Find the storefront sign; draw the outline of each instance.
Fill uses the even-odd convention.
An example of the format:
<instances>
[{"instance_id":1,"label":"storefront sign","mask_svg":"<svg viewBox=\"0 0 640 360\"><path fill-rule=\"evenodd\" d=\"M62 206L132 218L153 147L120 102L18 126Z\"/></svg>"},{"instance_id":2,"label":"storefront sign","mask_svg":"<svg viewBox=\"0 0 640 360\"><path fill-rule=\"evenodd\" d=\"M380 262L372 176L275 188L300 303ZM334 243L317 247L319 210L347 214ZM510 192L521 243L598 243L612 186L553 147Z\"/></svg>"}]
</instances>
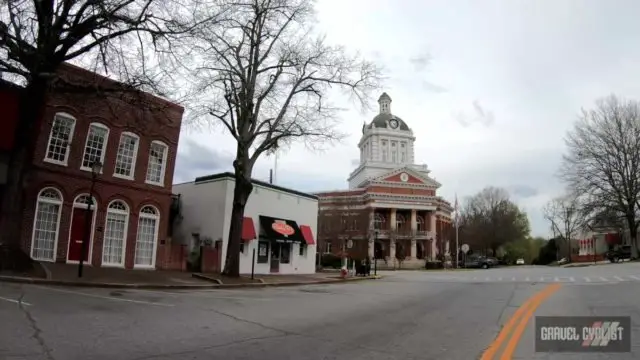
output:
<instances>
[{"instance_id":1,"label":"storefront sign","mask_svg":"<svg viewBox=\"0 0 640 360\"><path fill-rule=\"evenodd\" d=\"M292 226L289 225L285 223L275 222L272 225L272 229L278 233L285 236L289 236L295 233L295 231Z\"/></svg>"}]
</instances>

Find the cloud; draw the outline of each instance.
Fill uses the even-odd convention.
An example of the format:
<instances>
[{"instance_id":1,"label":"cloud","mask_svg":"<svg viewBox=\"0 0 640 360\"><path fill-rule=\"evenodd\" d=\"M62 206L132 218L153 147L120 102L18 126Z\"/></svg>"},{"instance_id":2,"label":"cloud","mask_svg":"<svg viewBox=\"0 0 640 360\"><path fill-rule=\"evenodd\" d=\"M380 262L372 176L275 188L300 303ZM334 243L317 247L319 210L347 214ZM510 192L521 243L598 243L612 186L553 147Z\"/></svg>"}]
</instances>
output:
<instances>
[{"instance_id":1,"label":"cloud","mask_svg":"<svg viewBox=\"0 0 640 360\"><path fill-rule=\"evenodd\" d=\"M451 115L455 122L461 125L466 128L475 123L482 125L485 127L490 127L495 121L495 117L493 112L484 108L477 99L472 102L472 109L473 115L469 115L467 112L461 111L453 112Z\"/></svg>"},{"instance_id":2,"label":"cloud","mask_svg":"<svg viewBox=\"0 0 640 360\"><path fill-rule=\"evenodd\" d=\"M191 139L187 138L183 138L180 144L181 149L178 152L176 162L176 169L174 178L176 183L183 182L192 181L197 177L232 170L234 157L230 152L214 150Z\"/></svg>"},{"instance_id":3,"label":"cloud","mask_svg":"<svg viewBox=\"0 0 640 360\"><path fill-rule=\"evenodd\" d=\"M422 72L426 70L428 66L431 61L431 56L427 54L422 54L424 55L420 55L410 58L410 62L413 66L414 70L417 72Z\"/></svg>"},{"instance_id":4,"label":"cloud","mask_svg":"<svg viewBox=\"0 0 640 360\"><path fill-rule=\"evenodd\" d=\"M507 187L507 190L516 197L524 199L533 197L539 194L538 190L528 185L512 185L514 186Z\"/></svg>"}]
</instances>

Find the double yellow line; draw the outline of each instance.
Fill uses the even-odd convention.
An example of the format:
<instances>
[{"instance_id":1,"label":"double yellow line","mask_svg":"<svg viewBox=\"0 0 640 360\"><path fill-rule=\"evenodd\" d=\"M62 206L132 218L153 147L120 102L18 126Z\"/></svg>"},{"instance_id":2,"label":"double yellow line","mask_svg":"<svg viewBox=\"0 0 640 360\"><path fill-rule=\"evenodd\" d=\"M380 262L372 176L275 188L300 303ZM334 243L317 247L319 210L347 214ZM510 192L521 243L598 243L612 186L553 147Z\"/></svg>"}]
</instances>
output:
<instances>
[{"instance_id":1,"label":"double yellow line","mask_svg":"<svg viewBox=\"0 0 640 360\"><path fill-rule=\"evenodd\" d=\"M498 358L501 360L511 360L513 355L522 335L525 330L529 320L534 314L536 310L541 304L561 287L557 282L546 287L528 299L525 303L520 306L502 329L496 338L482 355L481 360L493 360L500 349L507 338L511 335L510 339L507 341L501 356Z\"/></svg>"}]
</instances>

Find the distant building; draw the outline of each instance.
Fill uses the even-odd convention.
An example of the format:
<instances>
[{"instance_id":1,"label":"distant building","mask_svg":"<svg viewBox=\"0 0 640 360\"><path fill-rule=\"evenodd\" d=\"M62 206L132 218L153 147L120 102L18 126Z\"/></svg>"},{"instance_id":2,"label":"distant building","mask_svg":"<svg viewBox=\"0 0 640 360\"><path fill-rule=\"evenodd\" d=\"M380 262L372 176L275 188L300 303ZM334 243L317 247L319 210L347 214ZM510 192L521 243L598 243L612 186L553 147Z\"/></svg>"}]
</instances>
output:
<instances>
[{"instance_id":1,"label":"distant building","mask_svg":"<svg viewBox=\"0 0 640 360\"><path fill-rule=\"evenodd\" d=\"M425 259L435 259L438 254L449 253L452 205L436 194L440 184L430 176L430 171L426 165L414 164L414 144L416 139L411 129L405 121L391 112L391 98L384 92L378 100L380 112L371 122L363 124L361 140L358 145L360 149L360 163L348 178L349 189L317 193L320 207L318 216L320 251L357 258L374 257L386 261L388 266L397 266L413 267L424 266Z\"/></svg>"},{"instance_id":2,"label":"distant building","mask_svg":"<svg viewBox=\"0 0 640 360\"><path fill-rule=\"evenodd\" d=\"M242 227L242 245L240 257L240 274L250 274L253 268L256 274L308 274L315 273L316 256L316 242L314 237L317 227L318 200L315 196L260 181L253 180L253 191L246 204ZM197 178L192 182L173 185L173 193L179 196L181 203L181 219L175 226L174 241L187 245L189 252L204 244L209 248L213 247L214 251L207 250L206 271L222 271L225 265L235 182L233 173L221 173Z\"/></svg>"},{"instance_id":3,"label":"distant building","mask_svg":"<svg viewBox=\"0 0 640 360\"><path fill-rule=\"evenodd\" d=\"M170 209L172 200L171 189L183 108L175 104L142 92L131 92L118 98L76 91L65 93L50 92L39 128L32 168L26 188L24 221L21 245L33 259L46 262L78 263L82 256L88 265L134 269L154 269L157 265L158 247L167 240ZM4 82L0 87L0 104L9 111L3 113L0 150L7 154L13 146L13 132L17 120L17 101L21 88ZM71 65L63 65L58 75L67 81L82 86L117 87L117 82ZM91 213L88 215L89 193L92 182L92 163L102 163L102 170L96 177ZM86 253L82 254L82 243L86 229L89 235ZM0 183L6 183L6 174L1 174ZM0 162L6 167L6 157L1 157Z\"/></svg>"}]
</instances>

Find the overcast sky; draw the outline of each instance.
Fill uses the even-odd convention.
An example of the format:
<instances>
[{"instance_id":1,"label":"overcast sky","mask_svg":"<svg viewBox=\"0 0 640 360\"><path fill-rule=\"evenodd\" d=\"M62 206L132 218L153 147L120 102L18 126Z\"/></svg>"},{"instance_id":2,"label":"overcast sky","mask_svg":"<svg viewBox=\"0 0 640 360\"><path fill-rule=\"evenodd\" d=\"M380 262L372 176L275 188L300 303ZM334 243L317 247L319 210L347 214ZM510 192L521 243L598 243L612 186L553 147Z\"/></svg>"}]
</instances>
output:
<instances>
[{"instance_id":1,"label":"overcast sky","mask_svg":"<svg viewBox=\"0 0 640 360\"><path fill-rule=\"evenodd\" d=\"M461 200L489 185L507 188L513 198L529 215L534 235L548 236L549 228L540 211L549 199L562 193L564 187L555 177L563 150L563 137L582 107L591 107L596 99L613 93L625 97L640 98L640 1L564 0L497 1L479 0L319 0L318 5L319 28L328 35L328 41L359 51L384 66L388 77L384 89L393 99L392 112L405 120L416 135L416 160L429 166L434 177L443 184L438 193L452 202L456 193ZM342 129L352 135L341 144L322 153L312 153L297 145L278 158L277 183L308 192L348 187L346 180L359 154L357 146L363 121L371 121L376 111L363 113L355 108L343 114ZM220 129L202 134L186 128L181 138L175 182L188 181L197 176L229 170L234 152L233 140ZM253 173L255 178L266 179L274 159L264 159Z\"/></svg>"}]
</instances>

